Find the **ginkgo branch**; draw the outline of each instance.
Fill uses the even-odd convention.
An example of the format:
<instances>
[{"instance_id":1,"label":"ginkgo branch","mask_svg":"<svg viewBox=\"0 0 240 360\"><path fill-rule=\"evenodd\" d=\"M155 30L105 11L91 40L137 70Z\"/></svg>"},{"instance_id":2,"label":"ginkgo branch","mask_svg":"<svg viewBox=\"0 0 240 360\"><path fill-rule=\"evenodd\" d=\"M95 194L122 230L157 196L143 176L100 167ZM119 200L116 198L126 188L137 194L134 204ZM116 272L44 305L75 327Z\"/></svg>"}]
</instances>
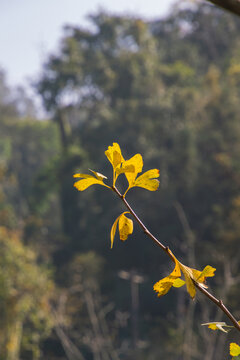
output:
<instances>
[{"instance_id":1,"label":"ginkgo branch","mask_svg":"<svg viewBox=\"0 0 240 360\"><path fill-rule=\"evenodd\" d=\"M112 189L118 196L123 202L124 204L136 221L140 226L143 230L144 233L153 241L164 251L166 252L173 262L175 262L175 260L168 246L166 246L159 241L148 229L140 219L130 205L126 199L125 196L120 193L118 189L114 186L112 186ZM236 319L228 309L223 303L222 300L218 299L215 297L204 287L197 281L193 279L192 280L196 288L202 293L210 300L222 310L232 323L235 328L240 332L240 325Z\"/></svg>"},{"instance_id":2,"label":"ginkgo branch","mask_svg":"<svg viewBox=\"0 0 240 360\"><path fill-rule=\"evenodd\" d=\"M142 228L144 233L150 237L157 245L169 255L173 262L174 262L174 260L169 250L169 247L164 245L150 232L131 207L127 201L124 195L121 194L118 189L114 186L113 185L112 189L121 199L124 203L127 208L131 214Z\"/></svg>"},{"instance_id":3,"label":"ginkgo branch","mask_svg":"<svg viewBox=\"0 0 240 360\"><path fill-rule=\"evenodd\" d=\"M202 285L193 280L194 283L196 288L200 291L206 296L220 308L230 320L233 324L235 328L239 331L240 331L240 325L236 319L228 309L223 303L221 299L218 299L211 294L211 293L201 286Z\"/></svg>"},{"instance_id":4,"label":"ginkgo branch","mask_svg":"<svg viewBox=\"0 0 240 360\"><path fill-rule=\"evenodd\" d=\"M202 324L207 326L213 330L220 330L225 332L229 331L231 327L235 327L240 332L240 321L238 322L222 301L213 296L206 288L205 279L208 277L214 277L216 269L208 265L201 271L187 266L181 263L168 247L161 243L148 229L140 219L125 198L127 191L134 187L140 187L150 191L156 191L159 186L159 169L152 169L142 173L143 165L143 160L141 154L136 154L128 160L124 159L119 144L115 142L104 152L113 168L113 179L112 186L107 185L104 181L108 178L105 175L89 169L94 175L78 173L72 176L80 179L73 184L79 192L97 184L106 187L114 191L123 202L128 211L124 212L117 217L112 226L110 234L111 244L112 249L117 228L119 232L119 237L121 241L127 240L128 236L132 234L133 230L133 221L124 215L130 213L148 237L166 253L174 263L175 267L171 273L155 283L153 289L157 292L158 298L168 293L172 287L180 287L186 284L187 291L193 300L195 298L197 289L216 305L232 322L233 326L230 326L223 322L215 322ZM124 174L128 183L125 193L121 194L116 187L116 182L120 174ZM240 355L240 345L231 342L230 347L230 354L234 357ZM184 280L180 277L184 276Z\"/></svg>"}]
</instances>

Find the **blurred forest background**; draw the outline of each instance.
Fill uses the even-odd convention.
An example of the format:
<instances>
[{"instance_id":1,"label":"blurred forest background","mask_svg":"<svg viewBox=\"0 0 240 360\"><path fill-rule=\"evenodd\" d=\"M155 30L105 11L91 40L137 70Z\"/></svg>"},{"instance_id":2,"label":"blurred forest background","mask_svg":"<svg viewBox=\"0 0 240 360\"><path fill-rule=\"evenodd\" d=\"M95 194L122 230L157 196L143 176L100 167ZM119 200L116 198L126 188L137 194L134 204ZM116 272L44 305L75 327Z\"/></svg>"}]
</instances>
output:
<instances>
[{"instance_id":1,"label":"blurred forest background","mask_svg":"<svg viewBox=\"0 0 240 360\"><path fill-rule=\"evenodd\" d=\"M154 360L166 358L170 360L226 360L228 351L228 336L201 327L202 322L226 320L221 313L199 294L194 302L190 300L185 288L171 290L165 297L158 299L152 289L153 284L168 273L172 265L164 254L135 226L134 233L125 244L115 239L114 249L110 250L110 227L122 210L122 206L114 195L106 189L95 186L82 193L73 188L73 174L91 168L111 177L111 167L103 153L114 140L119 143L126 158L141 152L144 160L144 170L160 168L160 190L155 193L136 188L129 193L128 200L151 231L187 265L201 269L208 264L217 268L216 277L210 281L210 289L231 308L236 317L240 318L239 264L240 204L240 127L239 108L240 86L240 23L238 18L208 4L190 5L186 8L178 8L165 18L158 21L146 21L125 16L114 16L101 12L91 17L92 29L66 26L58 52L48 58L34 89L40 94L49 119L38 120L33 103L23 92L8 87L3 70L0 74L0 308L1 313L0 334L1 360L33 359L68 360ZM236 336L232 330L231 341Z\"/></svg>"}]
</instances>

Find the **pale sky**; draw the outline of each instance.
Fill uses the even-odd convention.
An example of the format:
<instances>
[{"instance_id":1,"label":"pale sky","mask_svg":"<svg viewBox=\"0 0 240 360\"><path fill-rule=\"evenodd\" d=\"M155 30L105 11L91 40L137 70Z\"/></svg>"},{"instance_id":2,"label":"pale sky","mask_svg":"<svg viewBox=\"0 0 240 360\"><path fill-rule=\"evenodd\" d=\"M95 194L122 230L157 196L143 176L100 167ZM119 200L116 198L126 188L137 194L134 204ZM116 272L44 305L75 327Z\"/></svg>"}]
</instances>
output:
<instances>
[{"instance_id":1,"label":"pale sky","mask_svg":"<svg viewBox=\"0 0 240 360\"><path fill-rule=\"evenodd\" d=\"M12 86L21 85L27 86L41 71L41 66L46 59L49 53L53 52L57 49L58 43L62 35L62 29L65 24L70 24L84 26L88 26L88 22L86 16L91 13L96 13L100 8L113 13L140 16L149 19L162 17L167 14L174 0L67 0L0 0L0 68L5 69L8 84Z\"/></svg>"}]
</instances>

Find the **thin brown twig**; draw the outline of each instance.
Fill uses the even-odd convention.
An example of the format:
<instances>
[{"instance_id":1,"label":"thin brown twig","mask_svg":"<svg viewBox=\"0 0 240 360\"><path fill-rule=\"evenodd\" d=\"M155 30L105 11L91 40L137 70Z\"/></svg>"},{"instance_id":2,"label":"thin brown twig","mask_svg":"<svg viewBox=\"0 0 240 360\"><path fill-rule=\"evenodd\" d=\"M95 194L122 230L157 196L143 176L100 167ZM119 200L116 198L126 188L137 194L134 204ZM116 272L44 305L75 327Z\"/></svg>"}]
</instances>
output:
<instances>
[{"instance_id":1,"label":"thin brown twig","mask_svg":"<svg viewBox=\"0 0 240 360\"><path fill-rule=\"evenodd\" d=\"M175 262L174 258L168 246L166 246L159 241L148 229L140 219L124 197L114 185L112 189L119 197L123 202L124 204L131 214L135 219L143 230L145 234L151 238L162 250L166 252L173 262ZM221 309L230 320L235 328L239 331L240 331L240 325L236 319L228 309L223 303L222 300L218 299L214 296L208 291L199 283L193 279L192 280L196 288L207 297Z\"/></svg>"},{"instance_id":2,"label":"thin brown twig","mask_svg":"<svg viewBox=\"0 0 240 360\"><path fill-rule=\"evenodd\" d=\"M112 189L121 199L122 200L129 211L138 223L143 230L145 234L151 238L162 250L166 252L173 262L175 262L174 257L173 257L169 248L169 247L162 244L147 228L139 218L132 208L131 207L125 198L114 185L112 188Z\"/></svg>"},{"instance_id":3,"label":"thin brown twig","mask_svg":"<svg viewBox=\"0 0 240 360\"><path fill-rule=\"evenodd\" d=\"M207 0L210 2L215 5L216 5L221 8L230 12L238 16L240 16L240 0Z\"/></svg>"}]
</instances>

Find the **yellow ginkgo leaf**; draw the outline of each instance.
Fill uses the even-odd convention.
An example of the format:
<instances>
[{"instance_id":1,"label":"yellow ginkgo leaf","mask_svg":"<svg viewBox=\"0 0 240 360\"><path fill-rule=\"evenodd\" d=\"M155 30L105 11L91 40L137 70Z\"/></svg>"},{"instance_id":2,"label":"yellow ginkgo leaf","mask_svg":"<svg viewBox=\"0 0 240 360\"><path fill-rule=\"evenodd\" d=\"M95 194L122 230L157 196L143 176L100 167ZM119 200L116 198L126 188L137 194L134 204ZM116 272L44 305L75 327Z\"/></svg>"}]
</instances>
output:
<instances>
[{"instance_id":1,"label":"yellow ginkgo leaf","mask_svg":"<svg viewBox=\"0 0 240 360\"><path fill-rule=\"evenodd\" d=\"M180 263L179 262L181 270L183 273L186 283L187 290L191 297L194 298L196 294L196 289L194 283L194 281L200 283L202 287L207 288L207 287L204 282L205 282L206 277L210 277L214 276L215 269L209 265L206 266L202 272L198 270L188 267Z\"/></svg>"},{"instance_id":2,"label":"yellow ginkgo leaf","mask_svg":"<svg viewBox=\"0 0 240 360\"><path fill-rule=\"evenodd\" d=\"M129 184L129 188L132 187L138 174L138 173L142 172L143 162L142 157L140 154L136 154L131 158L130 159L125 161L122 166L124 167L133 166L134 170L133 172L125 172L125 175L127 179Z\"/></svg>"},{"instance_id":3,"label":"yellow ginkgo leaf","mask_svg":"<svg viewBox=\"0 0 240 360\"><path fill-rule=\"evenodd\" d=\"M124 162L122 163L118 164L114 171L113 182L114 187L116 182L116 181L119 175L123 173L125 174L128 173L134 173L135 171L135 167L132 165L126 165L124 160Z\"/></svg>"},{"instance_id":4,"label":"yellow ginkgo leaf","mask_svg":"<svg viewBox=\"0 0 240 360\"><path fill-rule=\"evenodd\" d=\"M126 217L125 214L130 212L124 212L116 219L111 229L110 237L111 241L111 249L113 246L114 240L116 232L117 226L118 224L119 230L119 234L120 240L125 241L128 237L133 231L133 224L132 220Z\"/></svg>"},{"instance_id":5,"label":"yellow ginkgo leaf","mask_svg":"<svg viewBox=\"0 0 240 360\"><path fill-rule=\"evenodd\" d=\"M117 226L119 219L119 217L122 215L120 215L115 221L112 226L110 234L111 244L111 249L113 246L114 240L116 232Z\"/></svg>"},{"instance_id":6,"label":"yellow ginkgo leaf","mask_svg":"<svg viewBox=\"0 0 240 360\"><path fill-rule=\"evenodd\" d=\"M204 283L204 282L206 278L207 277L211 277L215 276L215 274L216 268L211 267L213 266L207 265L196 279L195 279L197 282Z\"/></svg>"},{"instance_id":7,"label":"yellow ginkgo leaf","mask_svg":"<svg viewBox=\"0 0 240 360\"><path fill-rule=\"evenodd\" d=\"M115 186L116 181L118 177L124 170L122 166L122 164L124 161L124 159L121 152L121 149L118 143L113 143L113 145L108 147L108 150L105 151L105 154L112 165L113 167L113 186ZM128 168L129 169L125 169L125 171L130 171L130 169ZM132 171L134 171L133 167L131 170Z\"/></svg>"},{"instance_id":8,"label":"yellow ginkgo leaf","mask_svg":"<svg viewBox=\"0 0 240 360\"><path fill-rule=\"evenodd\" d=\"M231 330L232 327L233 329L233 326L229 326L224 322L211 322L202 324L200 325L204 326L208 326L209 329L214 330L219 330L224 332L227 333ZM225 328L226 326L226 330Z\"/></svg>"},{"instance_id":9,"label":"yellow ginkgo leaf","mask_svg":"<svg viewBox=\"0 0 240 360\"><path fill-rule=\"evenodd\" d=\"M135 186L141 187L151 191L155 191L157 190L159 186L159 182L156 178L160 177L159 176L159 170L157 169L152 169L146 172L141 175L135 180L134 185Z\"/></svg>"},{"instance_id":10,"label":"yellow ginkgo leaf","mask_svg":"<svg viewBox=\"0 0 240 360\"><path fill-rule=\"evenodd\" d=\"M119 234L120 240L125 241L128 237L133 231L133 221L125 216L123 213L119 218L119 224L118 222L119 230Z\"/></svg>"},{"instance_id":11,"label":"yellow ginkgo leaf","mask_svg":"<svg viewBox=\"0 0 240 360\"><path fill-rule=\"evenodd\" d=\"M83 191L89 187L94 184L98 184L109 188L103 181L104 178L106 178L105 176L99 173L97 173L91 170L94 174L95 176L87 174L83 174L79 173L73 175L74 178L83 178L74 183L74 187L76 187L78 191Z\"/></svg>"},{"instance_id":12,"label":"yellow ginkgo leaf","mask_svg":"<svg viewBox=\"0 0 240 360\"><path fill-rule=\"evenodd\" d=\"M133 173L135 172L135 168L134 165L126 165L126 162L123 162L123 163L116 167L116 175L120 175L120 174L129 172Z\"/></svg>"},{"instance_id":13,"label":"yellow ginkgo leaf","mask_svg":"<svg viewBox=\"0 0 240 360\"><path fill-rule=\"evenodd\" d=\"M192 269L180 263L180 268L183 273L186 283L187 290L189 294L192 298L193 299L195 297L196 293L196 289L192 279L193 279L193 274Z\"/></svg>"},{"instance_id":14,"label":"yellow ginkgo leaf","mask_svg":"<svg viewBox=\"0 0 240 360\"><path fill-rule=\"evenodd\" d=\"M157 292L157 296L160 297L168 293L171 288L173 285L173 281L169 279L167 277L163 279L154 284L154 285L153 289Z\"/></svg>"},{"instance_id":15,"label":"yellow ginkgo leaf","mask_svg":"<svg viewBox=\"0 0 240 360\"><path fill-rule=\"evenodd\" d=\"M219 328L215 325L217 324L209 324L208 328L213 329L211 330L216 330Z\"/></svg>"},{"instance_id":16,"label":"yellow ginkgo leaf","mask_svg":"<svg viewBox=\"0 0 240 360\"><path fill-rule=\"evenodd\" d=\"M156 283L155 283L153 288L157 293L158 297L160 297L168 293L172 286L174 286L174 282L176 285L176 280L181 276L181 272L180 270L179 263L176 261L174 270L172 272L170 275L162 279ZM181 287L183 285L182 283Z\"/></svg>"},{"instance_id":17,"label":"yellow ginkgo leaf","mask_svg":"<svg viewBox=\"0 0 240 360\"><path fill-rule=\"evenodd\" d=\"M208 328L210 328L212 330L217 330L218 328L215 323L213 324L208 324ZM205 325L204 323L203 325Z\"/></svg>"},{"instance_id":18,"label":"yellow ginkgo leaf","mask_svg":"<svg viewBox=\"0 0 240 360\"><path fill-rule=\"evenodd\" d=\"M76 173L78 174L74 174L73 177L76 178L92 178L93 176L89 174L88 174Z\"/></svg>"},{"instance_id":19,"label":"yellow ginkgo leaf","mask_svg":"<svg viewBox=\"0 0 240 360\"><path fill-rule=\"evenodd\" d=\"M105 151L105 154L112 165L114 170L116 169L116 167L120 165L124 160L123 156L122 155L120 147L118 143L113 143L113 145L108 147L108 150Z\"/></svg>"},{"instance_id":20,"label":"yellow ginkgo leaf","mask_svg":"<svg viewBox=\"0 0 240 360\"><path fill-rule=\"evenodd\" d=\"M240 355L240 346L238 344L234 343L230 343L230 355L232 356L236 356Z\"/></svg>"},{"instance_id":21,"label":"yellow ginkgo leaf","mask_svg":"<svg viewBox=\"0 0 240 360\"><path fill-rule=\"evenodd\" d=\"M173 287L179 288L183 286L184 284L185 286L185 281L180 278L176 278L178 279L174 280L173 285Z\"/></svg>"}]
</instances>

